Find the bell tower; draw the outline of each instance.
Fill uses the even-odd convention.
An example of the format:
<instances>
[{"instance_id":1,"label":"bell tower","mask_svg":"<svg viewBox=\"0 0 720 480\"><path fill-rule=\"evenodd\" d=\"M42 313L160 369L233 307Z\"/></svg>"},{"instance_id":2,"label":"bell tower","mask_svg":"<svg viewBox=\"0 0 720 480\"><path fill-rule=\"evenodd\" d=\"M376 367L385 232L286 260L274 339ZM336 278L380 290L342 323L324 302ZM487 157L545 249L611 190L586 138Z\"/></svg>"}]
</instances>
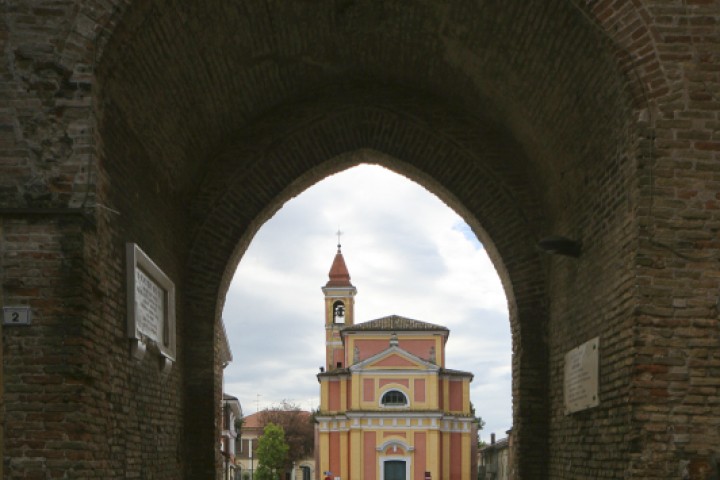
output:
<instances>
[{"instance_id":1,"label":"bell tower","mask_svg":"<svg viewBox=\"0 0 720 480\"><path fill-rule=\"evenodd\" d=\"M322 289L325 297L326 358L326 370L330 371L334 369L346 367L344 349L340 335L340 329L354 324L354 297L357 291L350 281L350 276L341 251L341 246L338 241L336 254L329 273L329 280Z\"/></svg>"}]
</instances>

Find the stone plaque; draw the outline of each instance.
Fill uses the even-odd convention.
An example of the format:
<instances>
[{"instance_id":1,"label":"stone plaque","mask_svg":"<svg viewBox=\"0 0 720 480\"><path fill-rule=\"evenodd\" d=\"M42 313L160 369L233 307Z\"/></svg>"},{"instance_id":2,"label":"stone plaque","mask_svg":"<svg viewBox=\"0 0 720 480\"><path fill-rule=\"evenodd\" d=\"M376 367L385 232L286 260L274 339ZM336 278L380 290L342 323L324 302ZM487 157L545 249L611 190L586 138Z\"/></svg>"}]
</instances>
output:
<instances>
[{"instance_id":1,"label":"stone plaque","mask_svg":"<svg viewBox=\"0 0 720 480\"><path fill-rule=\"evenodd\" d=\"M598 388L598 378L599 336L569 351L565 356L564 375L564 393L565 415L570 414L599 405Z\"/></svg>"},{"instance_id":2,"label":"stone plaque","mask_svg":"<svg viewBox=\"0 0 720 480\"><path fill-rule=\"evenodd\" d=\"M156 342L160 342L164 327L165 313L165 305L167 292L162 288L138 267L135 271L136 280L135 283L135 305L136 327L139 332Z\"/></svg>"},{"instance_id":3,"label":"stone plaque","mask_svg":"<svg viewBox=\"0 0 720 480\"><path fill-rule=\"evenodd\" d=\"M176 331L175 320L175 289L174 284L168 277L136 244L128 243L126 247L127 263L127 283L128 337L135 340L136 350L144 351L145 345L154 347L167 359L174 360L176 351L175 340Z\"/></svg>"}]
</instances>

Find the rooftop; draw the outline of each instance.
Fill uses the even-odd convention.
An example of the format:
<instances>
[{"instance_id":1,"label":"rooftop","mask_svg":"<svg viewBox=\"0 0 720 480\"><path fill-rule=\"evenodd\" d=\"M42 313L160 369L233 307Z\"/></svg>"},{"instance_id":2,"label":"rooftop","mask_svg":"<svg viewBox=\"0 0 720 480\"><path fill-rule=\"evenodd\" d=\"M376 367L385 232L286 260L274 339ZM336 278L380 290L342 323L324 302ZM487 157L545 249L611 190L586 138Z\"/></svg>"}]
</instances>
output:
<instances>
[{"instance_id":1,"label":"rooftop","mask_svg":"<svg viewBox=\"0 0 720 480\"><path fill-rule=\"evenodd\" d=\"M349 272L346 265L339 245L329 273L329 279L325 287L352 287Z\"/></svg>"},{"instance_id":2,"label":"rooftop","mask_svg":"<svg viewBox=\"0 0 720 480\"><path fill-rule=\"evenodd\" d=\"M392 315L360 323L343 328L342 333L360 331L430 331L449 332L448 328L443 326L395 315Z\"/></svg>"}]
</instances>

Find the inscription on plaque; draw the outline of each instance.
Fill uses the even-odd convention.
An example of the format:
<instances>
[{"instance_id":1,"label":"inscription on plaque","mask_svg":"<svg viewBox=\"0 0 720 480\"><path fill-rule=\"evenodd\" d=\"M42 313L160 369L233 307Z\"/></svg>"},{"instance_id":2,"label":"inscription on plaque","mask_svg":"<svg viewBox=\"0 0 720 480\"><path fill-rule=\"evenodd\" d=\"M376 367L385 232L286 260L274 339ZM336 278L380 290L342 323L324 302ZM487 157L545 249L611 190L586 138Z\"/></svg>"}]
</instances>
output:
<instances>
[{"instance_id":1,"label":"inscription on plaque","mask_svg":"<svg viewBox=\"0 0 720 480\"><path fill-rule=\"evenodd\" d=\"M165 291L139 268L135 272L136 279L135 288L136 295L135 299L136 309L136 325L139 332L157 342L161 340L161 336L165 315Z\"/></svg>"},{"instance_id":2,"label":"inscription on plaque","mask_svg":"<svg viewBox=\"0 0 720 480\"><path fill-rule=\"evenodd\" d=\"M138 352L143 351L148 345L159 351L165 358L175 360L176 327L175 322L175 289L174 284L166 274L134 243L128 243L126 247L128 292L127 304L128 314L128 336L133 340L134 350Z\"/></svg>"},{"instance_id":3,"label":"inscription on plaque","mask_svg":"<svg viewBox=\"0 0 720 480\"><path fill-rule=\"evenodd\" d=\"M599 336L568 352L565 356L564 381L564 393L565 413L569 414L599 405L598 388L598 372Z\"/></svg>"}]
</instances>

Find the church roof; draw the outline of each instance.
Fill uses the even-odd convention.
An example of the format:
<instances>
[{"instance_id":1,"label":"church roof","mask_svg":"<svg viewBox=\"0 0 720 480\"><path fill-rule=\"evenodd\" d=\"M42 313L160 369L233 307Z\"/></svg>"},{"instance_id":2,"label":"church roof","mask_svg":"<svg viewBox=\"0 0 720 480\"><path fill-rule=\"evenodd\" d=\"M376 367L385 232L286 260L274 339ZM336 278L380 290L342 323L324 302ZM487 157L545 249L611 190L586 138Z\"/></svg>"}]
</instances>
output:
<instances>
[{"instance_id":1,"label":"church roof","mask_svg":"<svg viewBox=\"0 0 720 480\"><path fill-rule=\"evenodd\" d=\"M338 250L332 264L329 274L329 280L326 285L326 287L352 287L350 280L350 275L346 265L339 245L338 246Z\"/></svg>"},{"instance_id":2,"label":"church roof","mask_svg":"<svg viewBox=\"0 0 720 480\"><path fill-rule=\"evenodd\" d=\"M449 329L443 326L395 315L391 315L385 317L344 327L342 333L358 331L434 331L449 332Z\"/></svg>"}]
</instances>

